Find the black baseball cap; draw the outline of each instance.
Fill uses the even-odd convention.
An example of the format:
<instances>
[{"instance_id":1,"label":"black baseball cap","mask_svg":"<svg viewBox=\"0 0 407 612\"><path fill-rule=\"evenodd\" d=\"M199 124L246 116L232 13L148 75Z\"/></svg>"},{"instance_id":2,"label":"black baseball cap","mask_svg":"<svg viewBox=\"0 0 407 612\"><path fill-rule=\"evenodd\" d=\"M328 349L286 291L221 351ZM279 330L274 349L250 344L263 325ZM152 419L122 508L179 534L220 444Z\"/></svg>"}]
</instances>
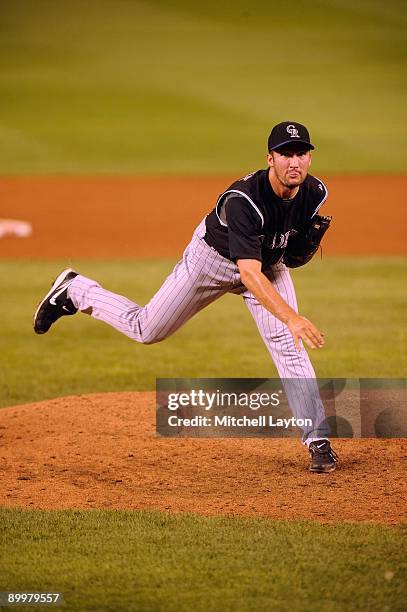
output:
<instances>
[{"instance_id":1,"label":"black baseball cap","mask_svg":"<svg viewBox=\"0 0 407 612\"><path fill-rule=\"evenodd\" d=\"M291 144L289 145L295 144L306 145L307 150L316 148L311 143L309 133L306 127L298 122L290 121L286 121L280 123L273 127L273 128L268 139L268 151L270 152L286 145Z\"/></svg>"}]
</instances>

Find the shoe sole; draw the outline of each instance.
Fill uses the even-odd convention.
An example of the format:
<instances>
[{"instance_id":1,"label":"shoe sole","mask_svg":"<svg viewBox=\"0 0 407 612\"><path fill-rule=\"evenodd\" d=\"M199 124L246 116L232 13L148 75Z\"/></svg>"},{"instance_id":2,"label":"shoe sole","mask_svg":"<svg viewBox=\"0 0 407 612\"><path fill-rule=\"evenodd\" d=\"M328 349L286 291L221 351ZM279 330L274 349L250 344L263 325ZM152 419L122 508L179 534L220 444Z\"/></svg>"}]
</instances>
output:
<instances>
[{"instance_id":1,"label":"shoe sole","mask_svg":"<svg viewBox=\"0 0 407 612\"><path fill-rule=\"evenodd\" d=\"M309 471L313 473L328 473L332 472L336 470L337 466L338 465L334 464L331 466L327 466L327 468L323 469L309 468Z\"/></svg>"},{"instance_id":2,"label":"shoe sole","mask_svg":"<svg viewBox=\"0 0 407 612\"><path fill-rule=\"evenodd\" d=\"M35 333L40 334L47 332L39 332L35 330L35 325L37 316L41 308L46 301L60 284L62 283L64 279L70 272L74 272L74 269L68 268L61 272L52 285L49 291L38 305L33 317L33 325Z\"/></svg>"}]
</instances>

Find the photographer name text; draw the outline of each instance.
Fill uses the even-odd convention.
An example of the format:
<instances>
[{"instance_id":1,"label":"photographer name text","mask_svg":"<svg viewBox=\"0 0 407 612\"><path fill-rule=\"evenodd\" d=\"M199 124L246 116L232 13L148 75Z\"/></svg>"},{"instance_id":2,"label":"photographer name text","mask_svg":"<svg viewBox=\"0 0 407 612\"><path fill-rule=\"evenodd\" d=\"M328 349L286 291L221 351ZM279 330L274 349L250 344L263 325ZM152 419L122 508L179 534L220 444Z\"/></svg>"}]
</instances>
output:
<instances>
[{"instance_id":1,"label":"photographer name text","mask_svg":"<svg viewBox=\"0 0 407 612\"><path fill-rule=\"evenodd\" d=\"M287 429L291 427L296 427L313 426L312 419L298 419L294 417L288 418L275 418L271 415L268 416L262 415L255 417L249 417L245 416L239 417L228 415L209 417L200 415L190 418L178 417L175 415L168 416L168 425L172 427L235 427L239 428L256 427L274 427Z\"/></svg>"}]
</instances>

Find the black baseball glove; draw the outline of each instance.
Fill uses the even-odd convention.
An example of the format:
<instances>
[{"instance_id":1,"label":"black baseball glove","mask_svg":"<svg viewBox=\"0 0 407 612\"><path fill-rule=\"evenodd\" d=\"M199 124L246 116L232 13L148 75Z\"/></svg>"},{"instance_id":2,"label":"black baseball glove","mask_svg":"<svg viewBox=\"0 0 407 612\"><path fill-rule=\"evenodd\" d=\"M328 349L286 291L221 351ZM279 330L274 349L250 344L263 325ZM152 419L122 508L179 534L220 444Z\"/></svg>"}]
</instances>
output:
<instances>
[{"instance_id":1,"label":"black baseball glove","mask_svg":"<svg viewBox=\"0 0 407 612\"><path fill-rule=\"evenodd\" d=\"M295 268L304 265L310 261L318 249L325 233L329 228L332 218L331 216L326 216L314 215L306 227L303 232L299 232L289 238L284 254L283 259L284 264L290 268Z\"/></svg>"}]
</instances>

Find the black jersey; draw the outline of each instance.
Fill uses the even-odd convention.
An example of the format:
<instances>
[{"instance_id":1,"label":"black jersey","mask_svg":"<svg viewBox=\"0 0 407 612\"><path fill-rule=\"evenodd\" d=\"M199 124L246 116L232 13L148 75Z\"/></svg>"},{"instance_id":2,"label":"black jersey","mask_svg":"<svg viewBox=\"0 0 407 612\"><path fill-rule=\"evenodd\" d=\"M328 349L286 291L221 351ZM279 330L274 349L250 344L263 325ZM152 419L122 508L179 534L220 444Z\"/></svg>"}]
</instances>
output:
<instances>
[{"instance_id":1,"label":"black jersey","mask_svg":"<svg viewBox=\"0 0 407 612\"><path fill-rule=\"evenodd\" d=\"M328 194L327 189L323 182L309 174L301 185L295 197L288 200L281 199L274 193L269 180L269 169L263 169L252 173L234 183L220 195L215 207L206 219L206 228L205 241L223 256L234 261L241 259L255 259L261 261L263 271L279 261L283 256L289 236L301 231L326 200Z\"/></svg>"}]
</instances>

